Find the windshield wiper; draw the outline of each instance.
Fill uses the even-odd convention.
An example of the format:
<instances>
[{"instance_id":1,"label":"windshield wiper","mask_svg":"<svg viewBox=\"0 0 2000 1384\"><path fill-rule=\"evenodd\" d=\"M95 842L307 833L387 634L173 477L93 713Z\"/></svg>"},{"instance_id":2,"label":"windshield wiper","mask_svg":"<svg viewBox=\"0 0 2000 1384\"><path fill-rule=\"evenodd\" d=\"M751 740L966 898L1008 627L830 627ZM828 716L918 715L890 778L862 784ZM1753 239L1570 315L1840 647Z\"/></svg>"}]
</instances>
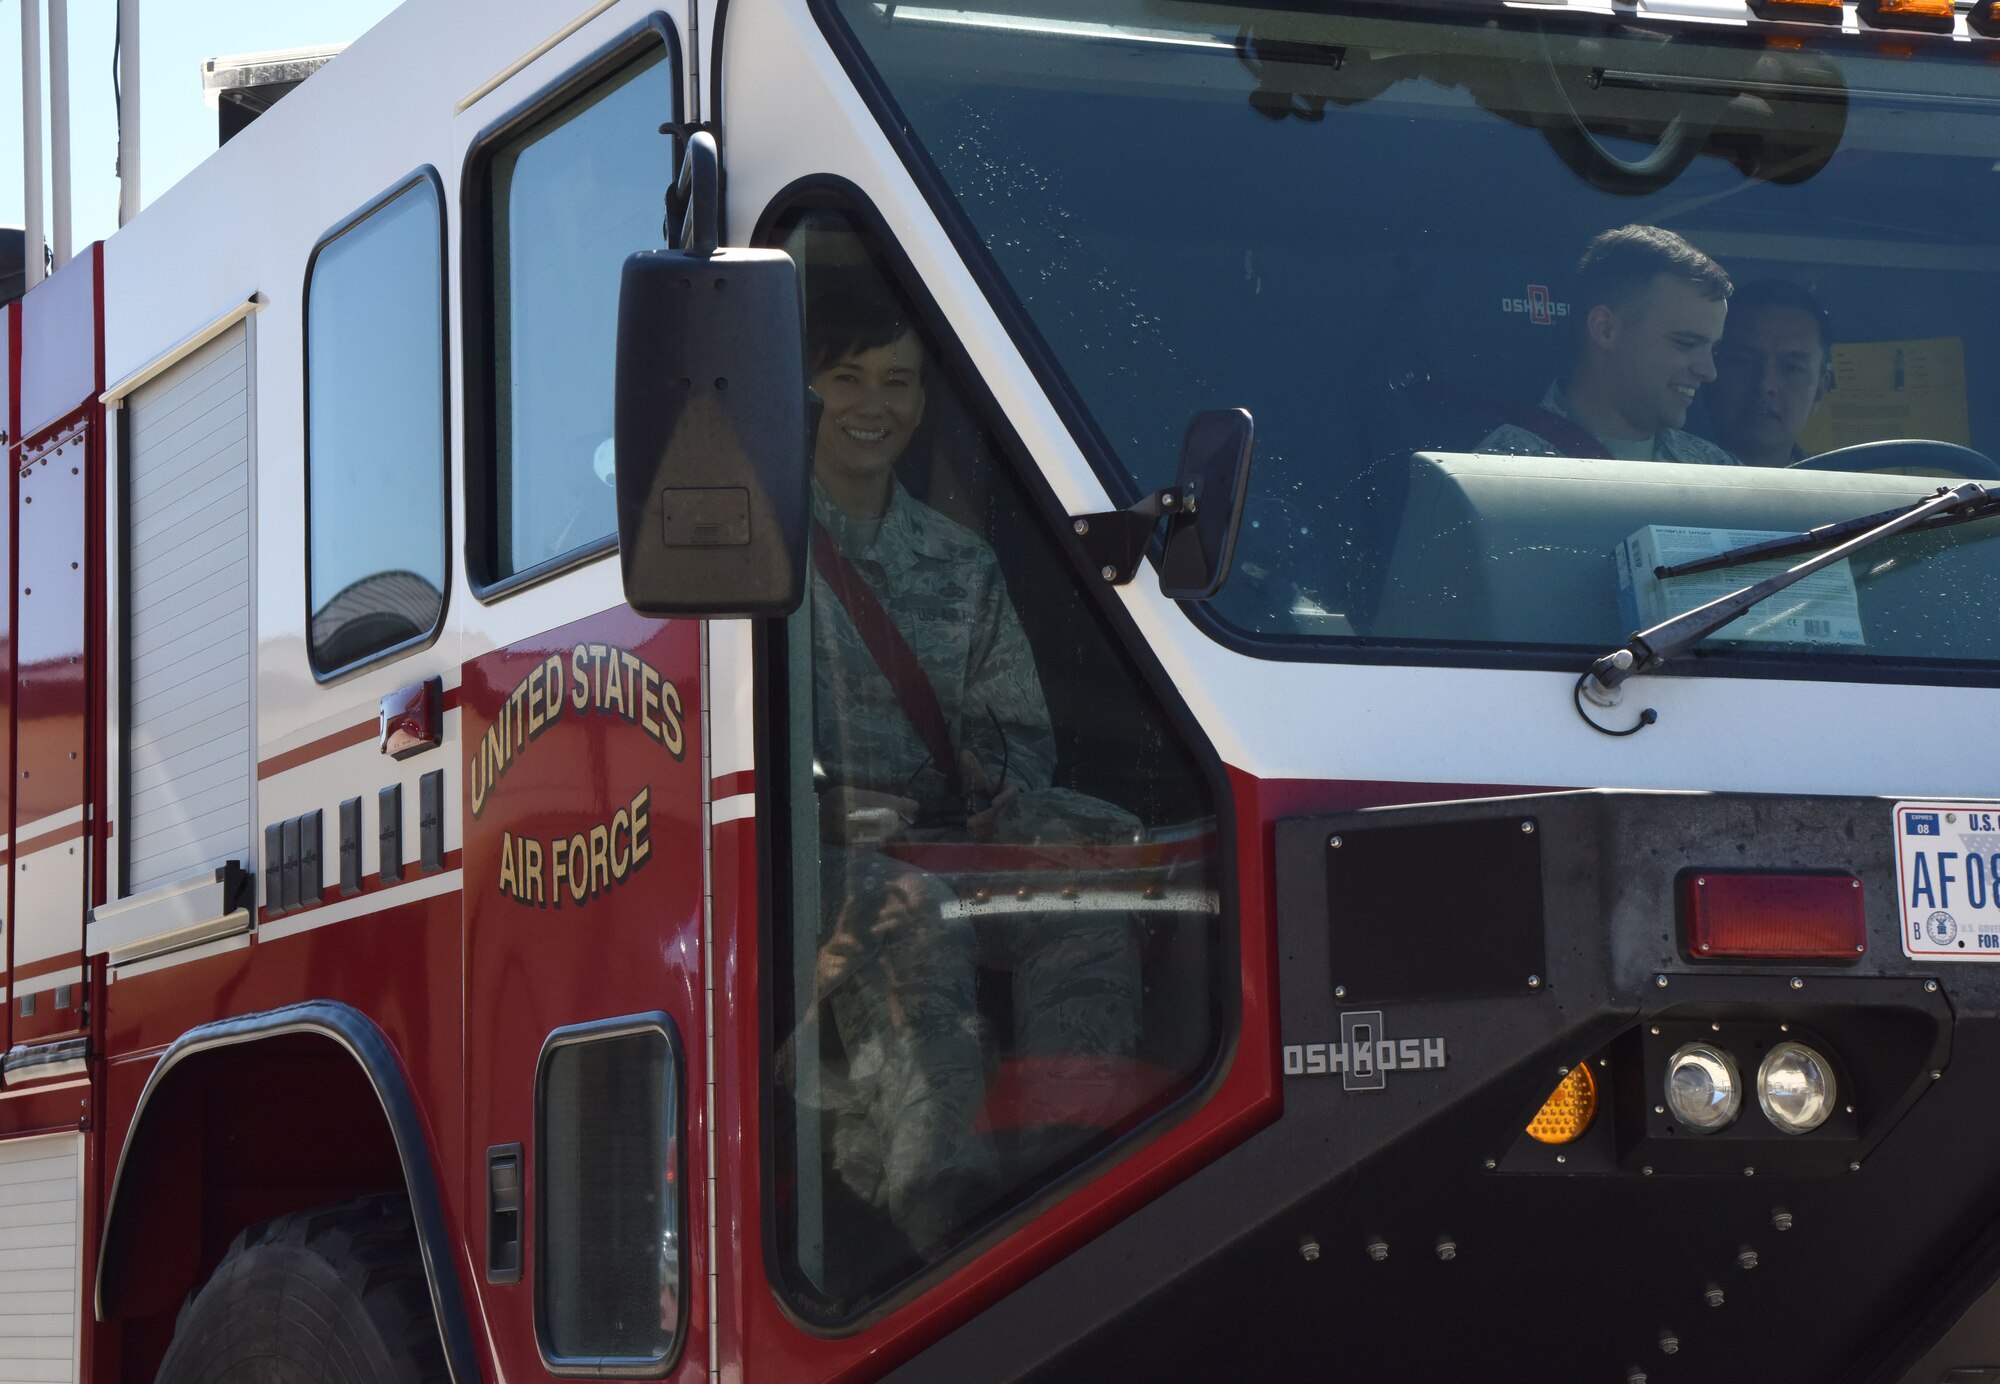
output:
<instances>
[{"instance_id":1,"label":"windshield wiper","mask_svg":"<svg viewBox=\"0 0 2000 1384\"><path fill-rule=\"evenodd\" d=\"M1855 518L1823 525L1801 533L1748 544L1683 563L1654 567L1655 578L1664 579L1716 570L1823 549L1909 513L1914 508L1930 502L1926 500ZM1948 527L2000 514L2000 492L1989 486L1985 497L1931 516L1921 525L1926 531ZM1942 486L1935 494L1942 496L1947 492Z\"/></svg>"},{"instance_id":2,"label":"windshield wiper","mask_svg":"<svg viewBox=\"0 0 2000 1384\"><path fill-rule=\"evenodd\" d=\"M1597 658L1579 679L1575 691L1602 706L1616 701L1616 689L1629 678L1653 671L1738 618L1755 605L1819 571L1897 533L1945 521L1960 522L2000 513L2000 487L1967 481L1900 509L1828 526L1794 537L1749 545L1668 571L1706 570L1775 555L1773 546L1808 544L1786 550L1795 552L1821 546L1818 537L1830 529L1864 526L1853 538L1827 540L1837 544L1796 566L1632 635L1625 645ZM1650 711L1632 730L1653 722Z\"/></svg>"}]
</instances>

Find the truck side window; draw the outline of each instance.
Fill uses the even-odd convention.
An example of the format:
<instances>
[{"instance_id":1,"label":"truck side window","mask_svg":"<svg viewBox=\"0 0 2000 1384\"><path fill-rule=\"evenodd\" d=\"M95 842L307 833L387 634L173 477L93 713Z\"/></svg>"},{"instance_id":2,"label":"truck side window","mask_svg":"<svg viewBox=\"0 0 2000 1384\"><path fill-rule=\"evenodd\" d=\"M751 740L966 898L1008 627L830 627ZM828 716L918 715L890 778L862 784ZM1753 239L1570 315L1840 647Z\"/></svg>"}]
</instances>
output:
<instances>
[{"instance_id":1,"label":"truck side window","mask_svg":"<svg viewBox=\"0 0 2000 1384\"><path fill-rule=\"evenodd\" d=\"M441 620L446 572L446 391L442 211L436 178L427 169L340 226L318 247L310 264L306 291L306 422L309 596L308 648L313 671L322 678L431 637Z\"/></svg>"},{"instance_id":2,"label":"truck side window","mask_svg":"<svg viewBox=\"0 0 2000 1384\"><path fill-rule=\"evenodd\" d=\"M1197 1082L1216 1054L1223 1025L1214 996L1225 945L1214 800L1205 775L1075 579L938 347L865 232L843 212L821 209L793 215L784 242L804 273L810 381L825 403L813 454L812 574L806 608L788 624L790 921L775 938L776 1181L781 1270L802 1313L832 1323L895 1291L1146 1122Z\"/></svg>"},{"instance_id":3,"label":"truck side window","mask_svg":"<svg viewBox=\"0 0 2000 1384\"><path fill-rule=\"evenodd\" d=\"M635 251L662 248L662 184L672 176L674 143L659 127L675 118L675 81L666 43L646 34L632 56L551 110L531 112L474 153L472 178L477 206L469 211L468 277L484 356L468 374L468 484L473 506L469 552L473 580L483 589L611 546L616 526L611 437L617 300L623 260Z\"/></svg>"}]
</instances>

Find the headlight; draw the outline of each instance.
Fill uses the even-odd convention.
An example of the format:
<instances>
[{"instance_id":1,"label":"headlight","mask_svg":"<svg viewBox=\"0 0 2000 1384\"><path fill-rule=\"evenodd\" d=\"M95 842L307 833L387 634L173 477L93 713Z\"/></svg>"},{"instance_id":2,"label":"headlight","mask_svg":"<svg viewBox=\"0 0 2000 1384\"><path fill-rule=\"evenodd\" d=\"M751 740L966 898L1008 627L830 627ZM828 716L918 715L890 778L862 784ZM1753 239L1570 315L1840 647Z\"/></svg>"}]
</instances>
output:
<instances>
[{"instance_id":1,"label":"headlight","mask_svg":"<svg viewBox=\"0 0 2000 1384\"><path fill-rule=\"evenodd\" d=\"M1761 1109L1773 1125L1782 1131L1793 1134L1809 1132L1824 1123L1836 1106L1836 1082L1831 1066L1821 1054L1803 1044L1787 1042L1774 1047L1761 1063L1757 1077L1757 1091Z\"/></svg>"},{"instance_id":2,"label":"headlight","mask_svg":"<svg viewBox=\"0 0 2000 1384\"><path fill-rule=\"evenodd\" d=\"M1666 1106L1680 1123L1698 1132L1712 1132L1728 1125L1737 1117L1742 1099L1737 1065L1725 1051L1703 1044L1688 1044L1676 1051L1668 1064L1665 1088Z\"/></svg>"}]
</instances>

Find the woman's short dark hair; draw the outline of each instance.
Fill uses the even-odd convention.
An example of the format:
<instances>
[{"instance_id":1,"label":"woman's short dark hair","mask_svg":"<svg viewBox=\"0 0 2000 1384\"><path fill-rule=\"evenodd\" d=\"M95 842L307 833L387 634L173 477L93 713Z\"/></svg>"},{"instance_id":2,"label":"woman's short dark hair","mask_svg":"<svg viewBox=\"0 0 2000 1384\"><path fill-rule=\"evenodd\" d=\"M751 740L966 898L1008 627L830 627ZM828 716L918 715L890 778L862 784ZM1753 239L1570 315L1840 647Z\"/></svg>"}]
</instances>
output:
<instances>
[{"instance_id":1,"label":"woman's short dark hair","mask_svg":"<svg viewBox=\"0 0 2000 1384\"><path fill-rule=\"evenodd\" d=\"M914 330L914 324L891 292L871 275L863 276L822 268L823 279L807 294L806 331L808 373L813 375L852 355L892 344Z\"/></svg>"},{"instance_id":2,"label":"woman's short dark hair","mask_svg":"<svg viewBox=\"0 0 2000 1384\"><path fill-rule=\"evenodd\" d=\"M1729 300L1733 289L1730 278L1718 263L1679 235L1655 226L1629 225L1602 233L1590 241L1579 262L1576 283L1583 313L1601 304L1623 313L1655 277L1664 276L1693 284L1710 300Z\"/></svg>"}]
</instances>

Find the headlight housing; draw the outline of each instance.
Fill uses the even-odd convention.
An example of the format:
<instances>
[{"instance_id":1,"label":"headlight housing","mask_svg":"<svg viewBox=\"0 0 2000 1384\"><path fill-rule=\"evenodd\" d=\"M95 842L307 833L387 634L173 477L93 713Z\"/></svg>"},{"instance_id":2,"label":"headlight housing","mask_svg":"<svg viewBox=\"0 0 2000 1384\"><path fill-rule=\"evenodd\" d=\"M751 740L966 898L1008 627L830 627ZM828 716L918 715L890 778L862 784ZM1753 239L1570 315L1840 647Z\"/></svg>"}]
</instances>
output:
<instances>
[{"instance_id":1,"label":"headlight housing","mask_svg":"<svg viewBox=\"0 0 2000 1384\"><path fill-rule=\"evenodd\" d=\"M1788 1134L1803 1134L1821 1126L1836 1108L1837 1082L1831 1064L1821 1053L1799 1042L1785 1042L1773 1047L1760 1064L1756 1082L1759 1105L1772 1126Z\"/></svg>"},{"instance_id":2,"label":"headlight housing","mask_svg":"<svg viewBox=\"0 0 2000 1384\"><path fill-rule=\"evenodd\" d=\"M1677 1050L1668 1063L1665 1084L1665 1104L1675 1119L1683 1126L1700 1133L1709 1133L1726 1127L1738 1117L1742 1102L1741 1078L1735 1061L1725 1050L1708 1044L1690 1043Z\"/></svg>"}]
</instances>

